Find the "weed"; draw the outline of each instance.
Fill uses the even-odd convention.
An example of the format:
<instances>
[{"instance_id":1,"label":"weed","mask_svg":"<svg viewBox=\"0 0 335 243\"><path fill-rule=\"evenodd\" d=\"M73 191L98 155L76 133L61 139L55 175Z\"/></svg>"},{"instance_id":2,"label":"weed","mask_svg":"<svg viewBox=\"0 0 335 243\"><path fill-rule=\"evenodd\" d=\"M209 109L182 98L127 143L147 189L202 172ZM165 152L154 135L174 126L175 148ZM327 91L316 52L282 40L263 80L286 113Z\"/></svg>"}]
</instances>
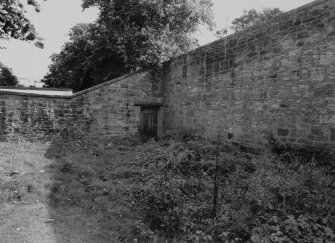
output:
<instances>
[{"instance_id":1,"label":"weed","mask_svg":"<svg viewBox=\"0 0 335 243\"><path fill-rule=\"evenodd\" d=\"M218 242L231 241L278 242L282 240L305 242L320 239L327 241L333 241L334 221L334 207L332 203L335 199L333 187L335 182L334 175L330 175L328 164L315 159L310 161L303 160L299 152L289 154L291 159L289 163L281 156L273 155L251 157L231 155L222 150L217 154L214 146L202 140L188 138L175 139L141 147L141 151L133 165L146 169L142 180L142 186L134 195L136 206L144 212L144 221L154 233L168 238L179 237L205 242L213 241ZM301 227L295 221L287 222L288 217L297 217L303 223L314 229L313 222L320 222L325 219L327 223L319 223L321 229L316 231ZM271 217L277 217L278 223L274 228L270 221ZM292 223L297 227L297 231L293 235L290 229ZM214 206L215 208L214 219L212 211ZM213 197L216 202L212 207ZM305 231L309 231L308 235L304 235ZM297 238L297 233L302 236ZM325 159L324 156L317 159Z\"/></svg>"},{"instance_id":2,"label":"weed","mask_svg":"<svg viewBox=\"0 0 335 243\"><path fill-rule=\"evenodd\" d=\"M322 156L316 156L318 149L311 158L303 157L305 149L277 150L271 154L259 156L241 154L227 150L219 144L214 145L202 139L185 134L178 136L170 134L160 141L149 141L143 144L137 139L127 139L113 138L101 141L90 139L54 144L47 155L56 159L56 164L52 168L55 182L51 189L50 200L58 207L73 205L91 211L104 218L104 225L114 232L117 227L118 240L128 241L137 238L144 242L169 240L179 242L310 242L317 241L334 242L335 212L335 192L334 165L331 161L330 153L324 152ZM61 149L64 154L60 157L52 154Z\"/></svg>"}]
</instances>

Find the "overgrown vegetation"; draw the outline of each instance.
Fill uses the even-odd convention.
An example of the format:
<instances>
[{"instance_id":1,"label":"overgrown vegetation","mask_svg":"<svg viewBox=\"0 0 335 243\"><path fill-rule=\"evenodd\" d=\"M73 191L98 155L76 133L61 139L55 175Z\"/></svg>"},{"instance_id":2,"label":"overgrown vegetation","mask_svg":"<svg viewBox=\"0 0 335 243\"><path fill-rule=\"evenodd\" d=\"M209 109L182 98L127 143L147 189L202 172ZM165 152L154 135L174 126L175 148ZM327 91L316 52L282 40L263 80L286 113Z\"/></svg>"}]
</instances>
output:
<instances>
[{"instance_id":1,"label":"overgrown vegetation","mask_svg":"<svg viewBox=\"0 0 335 243\"><path fill-rule=\"evenodd\" d=\"M171 136L157 142L152 141L144 144L135 139L99 141L89 140L67 143L55 143L46 154L50 157L56 157L54 183L50 196L54 208L73 205L91 210L104 217L103 224L111 229L109 237L126 242L136 239L141 242L170 240L176 242L333 242L335 238L334 234L335 220L335 171L333 155L329 155L330 161L321 161L315 156L308 158L291 153L277 155L269 154L265 156L252 156L224 150L221 145L213 145L201 139L188 136L182 138Z\"/></svg>"},{"instance_id":2,"label":"overgrown vegetation","mask_svg":"<svg viewBox=\"0 0 335 243\"><path fill-rule=\"evenodd\" d=\"M59 241L102 242L151 242L261 242L334 242L335 212L335 177L334 154L329 150L294 148L279 146L274 146L271 154L261 156L243 154L236 151L224 150L222 145L212 144L202 139L189 136L168 136L159 142L149 141L144 143L138 138L116 139L103 140L99 139L85 139L69 142L58 140L49 146L40 144L18 143L13 149L13 144L0 144L1 165L0 180L0 204L33 204L38 201L49 204L54 231Z\"/></svg>"}]
</instances>

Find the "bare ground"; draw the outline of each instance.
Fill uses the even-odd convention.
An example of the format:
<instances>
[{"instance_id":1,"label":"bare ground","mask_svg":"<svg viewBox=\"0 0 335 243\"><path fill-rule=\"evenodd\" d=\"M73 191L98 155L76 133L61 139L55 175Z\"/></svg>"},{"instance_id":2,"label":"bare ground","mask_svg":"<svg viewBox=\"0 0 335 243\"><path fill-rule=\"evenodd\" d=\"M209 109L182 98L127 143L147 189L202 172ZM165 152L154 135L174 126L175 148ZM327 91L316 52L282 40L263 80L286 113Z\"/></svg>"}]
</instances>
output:
<instances>
[{"instance_id":1,"label":"bare ground","mask_svg":"<svg viewBox=\"0 0 335 243\"><path fill-rule=\"evenodd\" d=\"M51 144L23 143L0 143L0 243L64 243L69 242L73 243L114 242L119 242L116 233L111 231L111 228L104 226L105 220L100 213L79 205L54 206L50 194L55 187L55 181L60 180L55 173L59 159L51 158L47 158L46 153ZM68 176L65 172L64 179Z\"/></svg>"},{"instance_id":2,"label":"bare ground","mask_svg":"<svg viewBox=\"0 0 335 243\"><path fill-rule=\"evenodd\" d=\"M8 204L2 205L0 216L1 216L0 227L1 242L6 243L51 243L55 243L56 241L55 235L52 228L51 223L48 223L50 216L47 205L36 202L38 203L20 204Z\"/></svg>"},{"instance_id":3,"label":"bare ground","mask_svg":"<svg viewBox=\"0 0 335 243\"><path fill-rule=\"evenodd\" d=\"M4 143L0 143L0 201L1 205L0 214L0 234L2 243L54 243L56 242L51 223L51 219L49 207L46 200L46 196L48 192L45 186L51 183L44 167L49 165L52 161L45 158L44 154L47 145L22 143L18 144Z\"/></svg>"}]
</instances>

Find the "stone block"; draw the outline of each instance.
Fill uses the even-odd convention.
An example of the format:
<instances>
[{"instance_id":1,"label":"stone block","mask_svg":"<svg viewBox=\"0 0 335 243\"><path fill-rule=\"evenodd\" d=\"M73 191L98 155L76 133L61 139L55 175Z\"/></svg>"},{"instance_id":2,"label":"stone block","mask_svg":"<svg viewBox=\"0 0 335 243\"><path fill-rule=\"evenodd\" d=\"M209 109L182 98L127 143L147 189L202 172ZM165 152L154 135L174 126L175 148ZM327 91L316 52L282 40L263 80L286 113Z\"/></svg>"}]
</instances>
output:
<instances>
[{"instance_id":1,"label":"stone block","mask_svg":"<svg viewBox=\"0 0 335 243\"><path fill-rule=\"evenodd\" d=\"M288 129L278 128L277 131L277 135L280 136L285 137L289 135L289 130Z\"/></svg>"},{"instance_id":2,"label":"stone block","mask_svg":"<svg viewBox=\"0 0 335 243\"><path fill-rule=\"evenodd\" d=\"M335 142L335 128L331 128L330 131L330 140L333 142Z\"/></svg>"}]
</instances>

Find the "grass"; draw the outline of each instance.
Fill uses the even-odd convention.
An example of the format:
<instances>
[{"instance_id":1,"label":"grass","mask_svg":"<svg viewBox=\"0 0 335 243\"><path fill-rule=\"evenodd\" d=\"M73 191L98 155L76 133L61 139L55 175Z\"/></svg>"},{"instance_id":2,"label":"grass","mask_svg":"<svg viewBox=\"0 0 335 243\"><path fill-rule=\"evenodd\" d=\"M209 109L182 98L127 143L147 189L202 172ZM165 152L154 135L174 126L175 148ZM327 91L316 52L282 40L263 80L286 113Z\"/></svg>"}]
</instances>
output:
<instances>
[{"instance_id":1,"label":"grass","mask_svg":"<svg viewBox=\"0 0 335 243\"><path fill-rule=\"evenodd\" d=\"M12 203L23 202L28 203L37 200L44 200L49 191L42 186L50 182L47 175L45 173L45 165L51 162L45 159L44 154L48 146L42 144L20 143L16 144L10 143L0 143L0 156L1 160L0 167L0 202L14 202Z\"/></svg>"},{"instance_id":2,"label":"grass","mask_svg":"<svg viewBox=\"0 0 335 243\"><path fill-rule=\"evenodd\" d=\"M54 182L51 188L50 198L50 202L55 211L55 216L57 219L57 212L68 209L70 216L73 209L80 210L85 213L88 220L97 222L98 229L96 229L94 234L99 238L99 242L108 242L112 239L117 242L123 240L127 240L128 236L132 237L131 230L135 220L132 217L130 208L131 202L129 195L135 184L131 183L132 177L131 171L125 169L124 164L129 156L129 154L114 149L101 151L97 148L87 151L86 149L78 148L74 145L70 151L56 160L51 169L53 170L52 178ZM53 157L53 151L49 156Z\"/></svg>"},{"instance_id":3,"label":"grass","mask_svg":"<svg viewBox=\"0 0 335 243\"><path fill-rule=\"evenodd\" d=\"M309 159L299 154L281 152L280 155L271 154L256 156L241 154L236 151L229 151L200 139L189 137L167 137L159 142L151 141L144 143L135 138L102 140L85 139L69 142L60 140L48 145L34 144L1 144L0 202L23 203L33 203L37 200L47 203L53 221L52 225L57 243L68 242L230 242L333 242L335 238L334 232L335 222L335 171L332 157L317 158L311 155Z\"/></svg>"}]
</instances>

